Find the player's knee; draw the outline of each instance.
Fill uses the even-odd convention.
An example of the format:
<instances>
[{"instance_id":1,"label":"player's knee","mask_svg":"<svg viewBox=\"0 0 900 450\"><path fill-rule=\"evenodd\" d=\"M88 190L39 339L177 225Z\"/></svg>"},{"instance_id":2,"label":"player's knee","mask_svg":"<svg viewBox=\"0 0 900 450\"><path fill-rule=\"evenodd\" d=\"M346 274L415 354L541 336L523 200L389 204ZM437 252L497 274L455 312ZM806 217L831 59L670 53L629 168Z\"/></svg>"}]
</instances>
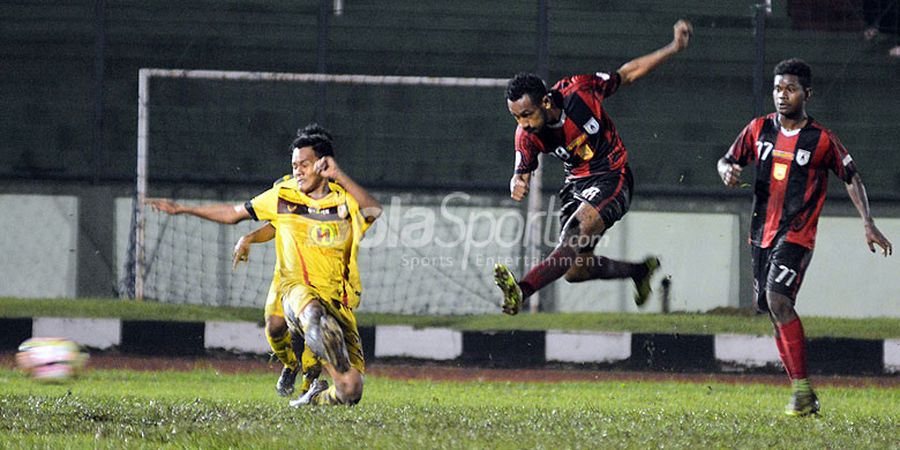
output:
<instances>
[{"instance_id":1,"label":"player's knee","mask_svg":"<svg viewBox=\"0 0 900 450\"><path fill-rule=\"evenodd\" d=\"M588 279L588 274L586 269L582 267L573 266L564 274L564 278L567 282L574 283L585 281Z\"/></svg>"},{"instance_id":2,"label":"player's knee","mask_svg":"<svg viewBox=\"0 0 900 450\"><path fill-rule=\"evenodd\" d=\"M580 240L582 233L580 221L576 217L572 217L566 222L561 231L560 236L560 241L558 245L562 246L566 246L578 249L578 241Z\"/></svg>"},{"instance_id":3,"label":"player's knee","mask_svg":"<svg viewBox=\"0 0 900 450\"><path fill-rule=\"evenodd\" d=\"M353 369L340 379L335 380L339 400L344 404L352 405L358 403L362 397L363 391L363 380L361 375Z\"/></svg>"},{"instance_id":4,"label":"player's knee","mask_svg":"<svg viewBox=\"0 0 900 450\"><path fill-rule=\"evenodd\" d=\"M270 316L266 318L266 331L270 337L282 337L288 331L287 324L284 318L279 316Z\"/></svg>"},{"instance_id":5,"label":"player's knee","mask_svg":"<svg viewBox=\"0 0 900 450\"><path fill-rule=\"evenodd\" d=\"M304 308L299 315L301 326L303 330L306 344L317 356L322 357L325 353L325 348L320 325L320 319L323 313L322 307L314 300Z\"/></svg>"},{"instance_id":6,"label":"player's knee","mask_svg":"<svg viewBox=\"0 0 900 450\"><path fill-rule=\"evenodd\" d=\"M767 293L767 302L769 310L773 317L778 321L782 323L793 316L793 302L786 296L772 292Z\"/></svg>"},{"instance_id":7,"label":"player's knee","mask_svg":"<svg viewBox=\"0 0 900 450\"><path fill-rule=\"evenodd\" d=\"M299 317L302 328L306 329L310 326L317 325L320 321L320 319L324 311L321 306L317 301L313 300L307 304L299 314Z\"/></svg>"}]
</instances>

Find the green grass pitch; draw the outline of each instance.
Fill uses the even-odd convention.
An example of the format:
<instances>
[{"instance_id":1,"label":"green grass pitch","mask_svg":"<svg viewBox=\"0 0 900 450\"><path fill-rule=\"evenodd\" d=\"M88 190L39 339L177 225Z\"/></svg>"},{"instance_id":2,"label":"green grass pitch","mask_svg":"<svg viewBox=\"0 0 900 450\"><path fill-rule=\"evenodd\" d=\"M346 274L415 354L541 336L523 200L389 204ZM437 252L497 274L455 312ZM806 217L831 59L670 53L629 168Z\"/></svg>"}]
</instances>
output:
<instances>
[{"instance_id":1,"label":"green grass pitch","mask_svg":"<svg viewBox=\"0 0 900 450\"><path fill-rule=\"evenodd\" d=\"M115 370L91 370L80 378L61 385L36 383L15 370L0 369L0 448L351 448L420 449L699 448L834 448L900 448L900 389L870 386L859 388L822 386L818 389L824 410L820 417L794 418L781 414L790 392L787 388L756 384L620 381L545 383L404 381L368 376L363 401L359 406L292 409L272 391L275 378L271 373L223 374L208 368L189 372L138 372Z\"/></svg>"}]
</instances>

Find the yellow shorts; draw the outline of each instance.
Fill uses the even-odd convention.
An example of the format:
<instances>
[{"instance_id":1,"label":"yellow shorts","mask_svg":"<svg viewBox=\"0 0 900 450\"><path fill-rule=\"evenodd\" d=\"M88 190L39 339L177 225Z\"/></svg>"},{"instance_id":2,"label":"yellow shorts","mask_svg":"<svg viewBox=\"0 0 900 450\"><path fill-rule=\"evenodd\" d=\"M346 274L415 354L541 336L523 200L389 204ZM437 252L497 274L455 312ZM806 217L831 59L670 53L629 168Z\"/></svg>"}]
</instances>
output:
<instances>
[{"instance_id":1,"label":"yellow shorts","mask_svg":"<svg viewBox=\"0 0 900 450\"><path fill-rule=\"evenodd\" d=\"M265 307L265 318L275 316L284 318L284 314L282 302L276 300L279 298L278 293L278 286L277 279L273 279L273 281L268 292ZM321 360L310 350L308 346L304 345L303 351L301 355L301 370L304 375L314 369L321 364Z\"/></svg>"},{"instance_id":2,"label":"yellow shorts","mask_svg":"<svg viewBox=\"0 0 900 450\"><path fill-rule=\"evenodd\" d=\"M267 295L264 312L266 318L271 316L284 317L282 302L277 300L279 299L278 292L279 282L274 277Z\"/></svg>"},{"instance_id":3,"label":"yellow shorts","mask_svg":"<svg viewBox=\"0 0 900 450\"><path fill-rule=\"evenodd\" d=\"M318 301L327 314L335 318L342 328L351 366L361 373L365 373L365 363L362 346L355 315L351 309L335 298L330 300L325 300L317 290L304 285L297 285L287 289L282 298L282 310L289 327L294 331L300 331L300 322L297 314L313 300Z\"/></svg>"}]
</instances>

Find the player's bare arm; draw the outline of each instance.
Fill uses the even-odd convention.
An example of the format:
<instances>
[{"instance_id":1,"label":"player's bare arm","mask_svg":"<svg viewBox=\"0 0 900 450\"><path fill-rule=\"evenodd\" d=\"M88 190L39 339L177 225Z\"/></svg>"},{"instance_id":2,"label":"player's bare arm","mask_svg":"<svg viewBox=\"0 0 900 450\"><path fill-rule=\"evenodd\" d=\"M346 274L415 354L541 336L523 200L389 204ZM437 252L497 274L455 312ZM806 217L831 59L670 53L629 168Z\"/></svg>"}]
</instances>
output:
<instances>
[{"instance_id":1,"label":"player's bare arm","mask_svg":"<svg viewBox=\"0 0 900 450\"><path fill-rule=\"evenodd\" d=\"M361 212L367 221L371 223L379 217L383 211L382 205L361 186L354 181L351 177L341 170L334 158L330 156L325 156L317 160L314 166L314 170L320 175L333 180L339 184L358 202Z\"/></svg>"},{"instance_id":2,"label":"player's bare arm","mask_svg":"<svg viewBox=\"0 0 900 450\"><path fill-rule=\"evenodd\" d=\"M672 56L680 52L688 46L690 38L693 32L692 25L687 20L679 20L673 27L673 40L665 46L651 53L634 59L626 63L618 69L622 85L628 85L650 73L654 70L661 64Z\"/></svg>"},{"instance_id":3,"label":"player's bare arm","mask_svg":"<svg viewBox=\"0 0 900 450\"><path fill-rule=\"evenodd\" d=\"M528 194L530 187L530 183L531 173L515 173L510 181L510 186L511 198L517 201L521 201Z\"/></svg>"},{"instance_id":4,"label":"player's bare arm","mask_svg":"<svg viewBox=\"0 0 900 450\"><path fill-rule=\"evenodd\" d=\"M239 222L250 218L250 214L243 205L222 204L218 204L195 206L189 206L183 205L168 199L148 198L144 203L150 206L157 211L172 215L188 214L212 221L225 224L235 224Z\"/></svg>"},{"instance_id":5,"label":"player's bare arm","mask_svg":"<svg viewBox=\"0 0 900 450\"><path fill-rule=\"evenodd\" d=\"M275 227L268 223L261 227L241 237L235 245L233 251L233 269L236 268L240 261L249 261L250 244L259 243L267 242L275 237Z\"/></svg>"},{"instance_id":6,"label":"player's bare arm","mask_svg":"<svg viewBox=\"0 0 900 450\"><path fill-rule=\"evenodd\" d=\"M892 254L892 245L890 242L876 226L870 212L866 190L859 174L854 174L850 183L846 185L847 190L850 197L864 222L865 234L867 244L871 252L876 253L876 245L880 247L882 253L885 257Z\"/></svg>"},{"instance_id":7,"label":"player's bare arm","mask_svg":"<svg viewBox=\"0 0 900 450\"><path fill-rule=\"evenodd\" d=\"M729 187L734 187L739 185L742 168L739 164L731 163L727 158L724 157L719 159L717 166L720 177L725 185Z\"/></svg>"}]
</instances>

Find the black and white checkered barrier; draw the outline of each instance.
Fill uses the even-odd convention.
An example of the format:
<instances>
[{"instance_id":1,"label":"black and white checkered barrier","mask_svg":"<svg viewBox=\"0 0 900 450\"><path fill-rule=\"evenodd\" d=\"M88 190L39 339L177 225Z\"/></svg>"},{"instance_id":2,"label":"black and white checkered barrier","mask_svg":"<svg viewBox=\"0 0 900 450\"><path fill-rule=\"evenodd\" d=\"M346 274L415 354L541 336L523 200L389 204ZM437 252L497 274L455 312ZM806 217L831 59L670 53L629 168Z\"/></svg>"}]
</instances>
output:
<instances>
[{"instance_id":1,"label":"black and white checkered barrier","mask_svg":"<svg viewBox=\"0 0 900 450\"><path fill-rule=\"evenodd\" d=\"M360 328L364 351L368 360L416 360L491 367L537 368L560 364L647 371L702 372L782 371L772 336L657 334L555 331L509 331L495 332L461 331L443 328L417 328L394 325ZM101 351L114 350L130 354L170 356L201 356L212 350L251 354L266 354L269 350L262 325L248 322L182 322L40 317L36 318L0 318L0 351L14 351L21 342L32 337L66 337L87 348ZM900 339L875 340L840 338L811 338L807 349L810 371L816 374L875 375L900 373Z\"/></svg>"}]
</instances>

